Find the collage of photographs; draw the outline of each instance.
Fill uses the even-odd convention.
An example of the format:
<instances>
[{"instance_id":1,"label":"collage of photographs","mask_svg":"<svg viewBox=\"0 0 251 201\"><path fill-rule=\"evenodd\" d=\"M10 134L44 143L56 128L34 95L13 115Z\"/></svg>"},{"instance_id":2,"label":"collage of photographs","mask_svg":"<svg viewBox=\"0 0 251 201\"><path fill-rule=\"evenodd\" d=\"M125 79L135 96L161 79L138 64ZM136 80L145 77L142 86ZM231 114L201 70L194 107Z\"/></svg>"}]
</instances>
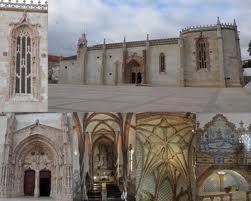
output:
<instances>
[{"instance_id":1,"label":"collage of photographs","mask_svg":"<svg viewBox=\"0 0 251 201\"><path fill-rule=\"evenodd\" d=\"M247 19L251 14L251 2L247 0L106 0L0 0L0 201L208 201L251 201L251 22Z\"/></svg>"}]
</instances>

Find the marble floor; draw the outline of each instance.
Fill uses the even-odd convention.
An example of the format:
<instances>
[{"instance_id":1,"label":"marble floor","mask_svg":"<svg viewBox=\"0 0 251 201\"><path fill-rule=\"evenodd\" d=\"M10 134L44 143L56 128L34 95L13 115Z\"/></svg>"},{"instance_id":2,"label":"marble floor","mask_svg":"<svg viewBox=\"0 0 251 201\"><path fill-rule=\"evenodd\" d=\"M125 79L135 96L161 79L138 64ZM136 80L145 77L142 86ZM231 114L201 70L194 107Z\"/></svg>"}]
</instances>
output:
<instances>
[{"instance_id":1,"label":"marble floor","mask_svg":"<svg viewBox=\"0 0 251 201\"><path fill-rule=\"evenodd\" d=\"M74 111L85 112L89 111L104 112L126 112L167 111L200 112L251 112L251 93L245 88L202 88L188 87L184 88L170 87L159 87L137 86L130 85L114 86L78 85L54 84L49 84L49 112L70 112Z\"/></svg>"}]
</instances>

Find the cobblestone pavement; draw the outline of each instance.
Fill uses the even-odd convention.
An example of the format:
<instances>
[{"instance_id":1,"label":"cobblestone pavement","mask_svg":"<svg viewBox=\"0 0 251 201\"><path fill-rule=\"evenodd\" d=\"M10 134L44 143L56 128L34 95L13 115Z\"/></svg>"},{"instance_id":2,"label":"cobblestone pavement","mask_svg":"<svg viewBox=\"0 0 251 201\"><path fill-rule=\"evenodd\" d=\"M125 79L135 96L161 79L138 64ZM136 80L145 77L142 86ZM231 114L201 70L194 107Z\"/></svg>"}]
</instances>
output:
<instances>
[{"instance_id":1,"label":"cobblestone pavement","mask_svg":"<svg viewBox=\"0 0 251 201\"><path fill-rule=\"evenodd\" d=\"M184 88L170 87L158 87L136 86L129 85L115 86L75 85L55 84L49 84L49 112L70 112L74 111L85 112L91 111L102 112L142 112L151 111L155 112L160 111L189 112L251 112L251 95L245 88L202 88L188 87Z\"/></svg>"}]
</instances>

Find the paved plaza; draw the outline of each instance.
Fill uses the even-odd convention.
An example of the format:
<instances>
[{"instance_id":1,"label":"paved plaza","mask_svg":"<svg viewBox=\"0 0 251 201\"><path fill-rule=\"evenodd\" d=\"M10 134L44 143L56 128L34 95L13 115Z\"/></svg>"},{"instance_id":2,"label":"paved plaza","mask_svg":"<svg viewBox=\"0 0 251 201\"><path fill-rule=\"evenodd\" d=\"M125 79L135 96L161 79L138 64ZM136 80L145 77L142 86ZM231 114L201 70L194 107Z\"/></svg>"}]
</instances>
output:
<instances>
[{"instance_id":1,"label":"paved plaza","mask_svg":"<svg viewBox=\"0 0 251 201\"><path fill-rule=\"evenodd\" d=\"M52 84L49 87L49 112L63 112L61 111L69 112L75 111L84 112L94 111L99 112L138 112L155 111L153 112L162 111L180 111L187 112L185 111L198 112L251 112L251 94L247 92L247 90L243 88L188 88L166 87L159 87L137 86L130 85L114 86L78 85Z\"/></svg>"},{"instance_id":2,"label":"paved plaza","mask_svg":"<svg viewBox=\"0 0 251 201\"><path fill-rule=\"evenodd\" d=\"M52 198L44 197L39 198L29 197L19 197L17 198L0 198L0 201L53 201L53 200Z\"/></svg>"}]
</instances>

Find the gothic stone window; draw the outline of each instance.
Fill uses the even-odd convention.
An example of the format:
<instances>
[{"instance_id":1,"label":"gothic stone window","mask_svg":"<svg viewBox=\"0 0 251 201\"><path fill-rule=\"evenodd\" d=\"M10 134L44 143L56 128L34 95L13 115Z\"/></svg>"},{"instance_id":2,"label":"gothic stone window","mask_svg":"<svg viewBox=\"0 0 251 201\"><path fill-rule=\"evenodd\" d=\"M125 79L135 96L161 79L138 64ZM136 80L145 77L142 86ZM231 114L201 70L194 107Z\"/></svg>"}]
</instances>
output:
<instances>
[{"instance_id":1,"label":"gothic stone window","mask_svg":"<svg viewBox=\"0 0 251 201\"><path fill-rule=\"evenodd\" d=\"M15 93L18 94L31 94L31 68L32 62L31 60L32 56L31 47L32 49L31 42L31 35L27 29L26 31L24 26L24 29L19 29L17 34L16 41L16 51L15 56L16 58L15 63L16 61L15 80L16 83L15 88Z\"/></svg>"},{"instance_id":2,"label":"gothic stone window","mask_svg":"<svg viewBox=\"0 0 251 201\"><path fill-rule=\"evenodd\" d=\"M30 24L25 12L22 18L18 23L11 23L12 28L11 33L11 57L10 80L9 87L10 91L9 96L11 97L19 95L30 96L34 98L38 98L39 76L39 72L38 68L39 64L39 36L37 28L38 25L34 25Z\"/></svg>"},{"instance_id":3,"label":"gothic stone window","mask_svg":"<svg viewBox=\"0 0 251 201\"><path fill-rule=\"evenodd\" d=\"M196 46L196 55L197 67L198 71L200 69L205 69L209 68L209 44L207 38L199 37L201 38L197 39Z\"/></svg>"},{"instance_id":4,"label":"gothic stone window","mask_svg":"<svg viewBox=\"0 0 251 201\"><path fill-rule=\"evenodd\" d=\"M160 72L166 72L165 60L165 56L164 53L161 53L159 57L159 66Z\"/></svg>"}]
</instances>

